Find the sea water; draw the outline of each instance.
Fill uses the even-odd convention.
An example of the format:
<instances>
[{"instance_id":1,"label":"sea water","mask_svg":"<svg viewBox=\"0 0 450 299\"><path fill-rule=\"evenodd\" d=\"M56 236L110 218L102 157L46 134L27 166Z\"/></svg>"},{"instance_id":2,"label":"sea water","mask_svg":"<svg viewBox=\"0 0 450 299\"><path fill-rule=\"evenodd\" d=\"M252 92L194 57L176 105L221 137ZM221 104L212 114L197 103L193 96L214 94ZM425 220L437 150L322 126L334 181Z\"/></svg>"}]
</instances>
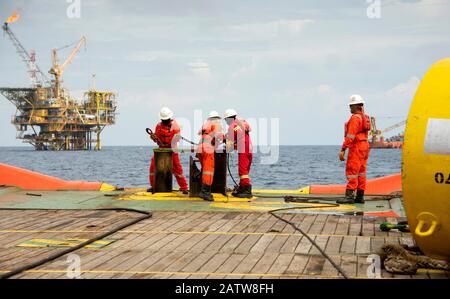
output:
<instances>
[{"instance_id":1,"label":"sea water","mask_svg":"<svg viewBox=\"0 0 450 299\"><path fill-rule=\"evenodd\" d=\"M152 154L152 148L143 146L106 146L100 151L36 151L31 147L0 147L0 162L68 180L99 181L122 187L148 187L148 179L149 165ZM342 184L346 182L345 175L345 162L339 161L338 154L341 146L280 146L277 154L267 159L268 154L255 152L250 175L254 188L275 189L296 189L313 184ZM368 163L367 178L374 178L401 172L401 149L372 149ZM189 171L188 166L190 153L181 153L180 157L185 176L189 178ZM230 167L233 176L238 182L237 165L237 154L231 154ZM232 188L233 182L229 175L228 180L228 186ZM271 160L269 164L264 164L267 160ZM175 181L173 186L177 188Z\"/></svg>"}]
</instances>

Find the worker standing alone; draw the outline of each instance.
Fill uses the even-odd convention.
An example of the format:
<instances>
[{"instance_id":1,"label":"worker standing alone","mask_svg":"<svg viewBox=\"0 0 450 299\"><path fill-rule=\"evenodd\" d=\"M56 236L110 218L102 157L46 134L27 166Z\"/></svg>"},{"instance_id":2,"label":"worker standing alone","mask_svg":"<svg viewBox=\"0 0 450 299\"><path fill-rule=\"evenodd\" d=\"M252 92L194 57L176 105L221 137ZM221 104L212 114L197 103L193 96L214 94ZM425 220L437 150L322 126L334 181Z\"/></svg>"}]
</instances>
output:
<instances>
[{"instance_id":1,"label":"worker standing alone","mask_svg":"<svg viewBox=\"0 0 450 299\"><path fill-rule=\"evenodd\" d=\"M154 142L158 144L159 148L177 149L177 143L181 140L180 128L176 121L173 118L173 113L168 107L163 107L161 110L159 115L161 120L157 125L154 133L149 136ZM183 174L183 169L177 152L172 152L172 171L183 194L188 194L188 187L186 179ZM149 179L151 187L148 191L153 193L154 179L154 155L151 161L149 173Z\"/></svg>"},{"instance_id":2,"label":"worker standing alone","mask_svg":"<svg viewBox=\"0 0 450 299\"><path fill-rule=\"evenodd\" d=\"M228 125L228 129L226 137L227 143L227 152L230 152L234 150L238 150L238 171L240 180L238 188L231 194L235 197L244 198L252 198L252 187L249 175L253 157L252 152L252 148L250 135L251 127L244 119L237 119L237 112L233 109L227 109L224 114L225 121Z\"/></svg>"},{"instance_id":3,"label":"worker standing alone","mask_svg":"<svg viewBox=\"0 0 450 299\"><path fill-rule=\"evenodd\" d=\"M213 201L213 197L211 193L211 188L214 175L214 162L215 158L214 155L216 151L223 143L224 138L223 129L220 115L215 111L210 111L207 122L202 127L198 134L202 136L198 148L197 155L200 161L202 168L202 184L199 196L201 198L208 201Z\"/></svg>"},{"instance_id":4,"label":"worker standing alone","mask_svg":"<svg viewBox=\"0 0 450 299\"><path fill-rule=\"evenodd\" d=\"M345 152L348 147L349 151L346 166L346 175L348 182L346 188L345 198L337 200L337 203L343 204L364 203L364 194L366 187L366 169L369 152L368 133L370 130L370 117L364 113L364 101L360 95L351 95L349 104L352 115L349 120L345 125L345 138L339 156L341 161L345 161ZM356 189L356 198L353 196Z\"/></svg>"}]
</instances>

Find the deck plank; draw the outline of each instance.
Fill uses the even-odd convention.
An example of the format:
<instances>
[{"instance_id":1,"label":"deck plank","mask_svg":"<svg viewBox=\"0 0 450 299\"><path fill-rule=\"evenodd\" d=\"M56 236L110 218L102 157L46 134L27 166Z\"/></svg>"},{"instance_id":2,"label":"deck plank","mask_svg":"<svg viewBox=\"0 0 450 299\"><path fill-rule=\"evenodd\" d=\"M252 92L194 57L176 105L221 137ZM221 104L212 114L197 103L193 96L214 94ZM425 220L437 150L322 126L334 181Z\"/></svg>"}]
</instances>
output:
<instances>
[{"instance_id":1,"label":"deck plank","mask_svg":"<svg viewBox=\"0 0 450 299\"><path fill-rule=\"evenodd\" d=\"M242 278L246 275L240 275L243 274L250 273L250 272L255 265L256 265L263 255L263 253L259 252L254 252L256 253L251 253L247 254L238 266L231 272L235 274L236 275L228 275L224 278Z\"/></svg>"},{"instance_id":2,"label":"deck plank","mask_svg":"<svg viewBox=\"0 0 450 299\"><path fill-rule=\"evenodd\" d=\"M322 256L312 255L309 260L304 271L304 274L316 276L321 274L322 273L325 262L326 259Z\"/></svg>"},{"instance_id":3,"label":"deck plank","mask_svg":"<svg viewBox=\"0 0 450 299\"><path fill-rule=\"evenodd\" d=\"M343 239L343 237L339 236L330 236L326 245L325 249L325 253L330 254L338 254L340 251L341 246Z\"/></svg>"},{"instance_id":4,"label":"deck plank","mask_svg":"<svg viewBox=\"0 0 450 299\"><path fill-rule=\"evenodd\" d=\"M343 237L343 242L342 240L340 252L343 253L352 254L355 252L356 246L357 237L355 236L347 236Z\"/></svg>"},{"instance_id":5,"label":"deck plank","mask_svg":"<svg viewBox=\"0 0 450 299\"><path fill-rule=\"evenodd\" d=\"M197 271L202 273L203 274L196 275L192 275L187 278L205 279L207 276L216 271L230 256L230 254L228 253L217 253Z\"/></svg>"},{"instance_id":6,"label":"deck plank","mask_svg":"<svg viewBox=\"0 0 450 299\"><path fill-rule=\"evenodd\" d=\"M289 236L285 243L283 245L280 250L280 253L294 253L302 237L299 233L298 235L293 235Z\"/></svg>"},{"instance_id":7,"label":"deck plank","mask_svg":"<svg viewBox=\"0 0 450 299\"><path fill-rule=\"evenodd\" d=\"M298 274L302 274L304 271L310 257L308 255L298 254L294 254L294 256L285 272L284 273L293 275Z\"/></svg>"},{"instance_id":8,"label":"deck plank","mask_svg":"<svg viewBox=\"0 0 450 299\"><path fill-rule=\"evenodd\" d=\"M272 274L282 274L287 270L293 259L295 254L291 253L280 253L275 260L270 268L267 272L267 273Z\"/></svg>"},{"instance_id":9,"label":"deck plank","mask_svg":"<svg viewBox=\"0 0 450 299\"><path fill-rule=\"evenodd\" d=\"M371 238L369 237L358 237L356 241L356 245L355 252L357 254L369 254L371 249Z\"/></svg>"},{"instance_id":10,"label":"deck plank","mask_svg":"<svg viewBox=\"0 0 450 299\"><path fill-rule=\"evenodd\" d=\"M232 273L235 268L241 263L246 256L246 255L233 253L229 255L228 259L223 263L216 269L216 273ZM224 274L210 274L207 278L222 279L226 277L226 275Z\"/></svg>"},{"instance_id":11,"label":"deck plank","mask_svg":"<svg viewBox=\"0 0 450 299\"><path fill-rule=\"evenodd\" d=\"M314 240L317 245L320 249L325 250L325 249L330 238L329 236L316 236L315 240ZM320 252L315 246L311 246L311 248L309 252L310 255L320 255Z\"/></svg>"},{"instance_id":12,"label":"deck plank","mask_svg":"<svg viewBox=\"0 0 450 299\"><path fill-rule=\"evenodd\" d=\"M344 216L340 216L338 219L338 221L335 232L333 233L336 235L348 235L349 231L350 223L350 217Z\"/></svg>"}]
</instances>

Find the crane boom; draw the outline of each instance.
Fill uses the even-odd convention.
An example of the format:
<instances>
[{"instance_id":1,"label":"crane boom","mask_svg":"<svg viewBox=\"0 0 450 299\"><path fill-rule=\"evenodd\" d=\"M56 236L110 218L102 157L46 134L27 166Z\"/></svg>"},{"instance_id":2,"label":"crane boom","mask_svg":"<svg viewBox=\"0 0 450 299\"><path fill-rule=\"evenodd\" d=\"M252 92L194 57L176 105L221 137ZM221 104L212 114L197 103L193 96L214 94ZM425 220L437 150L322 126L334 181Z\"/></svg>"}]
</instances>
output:
<instances>
[{"instance_id":1,"label":"crane boom","mask_svg":"<svg viewBox=\"0 0 450 299\"><path fill-rule=\"evenodd\" d=\"M406 124L406 120L403 120L405 121L400 122L389 127L383 130L382 129L382 133L385 133L395 129L402 126Z\"/></svg>"},{"instance_id":2,"label":"crane boom","mask_svg":"<svg viewBox=\"0 0 450 299\"><path fill-rule=\"evenodd\" d=\"M53 49L52 53L52 57L53 65L51 70L50 71L51 74L54 74L60 76L62 75L65 69L73 60L80 50L82 46L86 45L86 39L83 35L82 37L75 47L73 49L65 61L60 65L59 66L58 58L57 49Z\"/></svg>"},{"instance_id":3,"label":"crane boom","mask_svg":"<svg viewBox=\"0 0 450 299\"><path fill-rule=\"evenodd\" d=\"M60 67L60 74L62 74L64 70L73 60L78 53L80 51L81 47L86 45L86 38L83 36L75 47L64 62Z\"/></svg>"},{"instance_id":4,"label":"crane boom","mask_svg":"<svg viewBox=\"0 0 450 299\"><path fill-rule=\"evenodd\" d=\"M60 98L62 88L61 87L61 76L68 65L72 62L76 55L78 53L82 46L86 44L86 39L83 35L80 40L63 63L63 64L59 65L58 59L58 55L57 53L58 49L52 49L52 67L49 71L50 74L54 75L54 93L56 98Z\"/></svg>"},{"instance_id":5,"label":"crane boom","mask_svg":"<svg viewBox=\"0 0 450 299\"><path fill-rule=\"evenodd\" d=\"M29 54L23 46L9 27L7 22L2 27L4 31L7 35L15 47L17 52L26 65L30 74L30 77L33 87L35 87L49 81L45 74L43 73L35 62L34 58Z\"/></svg>"}]
</instances>

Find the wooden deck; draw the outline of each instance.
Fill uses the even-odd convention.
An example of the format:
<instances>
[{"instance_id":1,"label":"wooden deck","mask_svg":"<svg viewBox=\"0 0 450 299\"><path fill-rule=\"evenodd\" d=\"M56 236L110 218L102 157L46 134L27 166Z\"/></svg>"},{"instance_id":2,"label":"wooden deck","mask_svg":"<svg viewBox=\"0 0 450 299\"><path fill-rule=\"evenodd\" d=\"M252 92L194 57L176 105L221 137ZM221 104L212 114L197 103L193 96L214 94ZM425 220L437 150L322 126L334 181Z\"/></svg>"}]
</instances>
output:
<instances>
[{"instance_id":1,"label":"wooden deck","mask_svg":"<svg viewBox=\"0 0 450 299\"><path fill-rule=\"evenodd\" d=\"M291 227L267 213L243 212L168 212L154 212L152 218L131 226L108 237L113 243L100 249L83 248L74 252L81 258L81 278L339 278L337 271L305 238ZM25 264L41 259L63 249L54 247L40 248L16 247L20 243L33 239L91 238L142 215L131 212L81 210L76 211L62 210L0 210L0 271L4 272ZM394 231L386 233L379 230L378 226L385 218L364 218L357 216L341 216L318 214L297 214L284 214L285 219L298 223L346 272L351 277L366 278L367 256L375 252L385 243L414 244L411 235ZM65 278L69 265L66 255L42 266L18 275L13 278ZM382 278L449 278L449 273L422 270L415 276L393 275L382 270Z\"/></svg>"}]
</instances>

